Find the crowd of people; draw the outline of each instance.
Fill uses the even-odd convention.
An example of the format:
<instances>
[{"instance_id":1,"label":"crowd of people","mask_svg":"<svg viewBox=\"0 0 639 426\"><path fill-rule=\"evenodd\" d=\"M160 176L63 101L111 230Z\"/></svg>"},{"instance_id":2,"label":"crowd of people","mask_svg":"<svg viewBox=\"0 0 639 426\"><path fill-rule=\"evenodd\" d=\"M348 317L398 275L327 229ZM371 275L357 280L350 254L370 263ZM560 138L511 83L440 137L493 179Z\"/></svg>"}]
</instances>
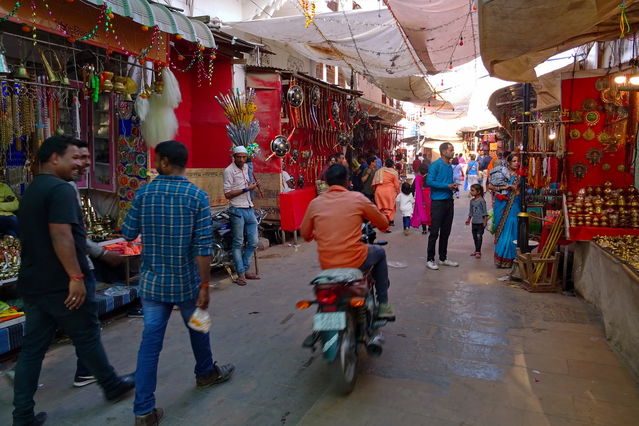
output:
<instances>
[{"instance_id":1,"label":"crowd of people","mask_svg":"<svg viewBox=\"0 0 639 426\"><path fill-rule=\"evenodd\" d=\"M350 189L361 193L374 203L387 219L390 226L385 232L392 232L397 208L401 213L403 233L409 236L413 228L420 229L422 234L428 235L427 254L427 268L437 270L441 266L458 266L458 262L448 258L448 243L454 216L454 199L458 199L463 192L471 199L467 222L470 227L475 249L470 255L480 259L483 236L486 230L494 234L495 244L494 263L499 268L511 268L516 253L517 217L519 210L519 156L499 150L492 157L488 151L482 151L479 156L470 153L467 161L462 153L455 153L451 143L443 143L440 147L440 158L433 162L418 152L411 166L414 174L412 181L401 177L392 157L382 161L376 154L358 155L356 164L351 169ZM349 165L341 152L332 156L322 177L324 180L326 171L333 164ZM489 197L490 211L484 197Z\"/></svg>"}]
</instances>

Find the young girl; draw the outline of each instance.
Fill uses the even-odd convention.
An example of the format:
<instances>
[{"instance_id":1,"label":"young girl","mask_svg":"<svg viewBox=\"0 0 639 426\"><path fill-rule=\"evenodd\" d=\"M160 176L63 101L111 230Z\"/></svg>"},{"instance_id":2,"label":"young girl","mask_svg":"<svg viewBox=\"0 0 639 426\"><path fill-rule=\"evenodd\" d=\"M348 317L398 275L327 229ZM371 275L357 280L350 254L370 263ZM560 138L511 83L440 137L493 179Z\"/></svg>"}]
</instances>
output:
<instances>
[{"instance_id":1,"label":"young girl","mask_svg":"<svg viewBox=\"0 0 639 426\"><path fill-rule=\"evenodd\" d=\"M487 210L486 203L483 197L483 189L481 185L477 184L473 184L470 189L471 199L468 217L465 223L468 225L472 223L472 234L476 251L470 254L478 259L481 258L481 249L484 230L487 225L488 214Z\"/></svg>"},{"instance_id":2,"label":"young girl","mask_svg":"<svg viewBox=\"0 0 639 426\"><path fill-rule=\"evenodd\" d=\"M401 192L396 199L399 203L399 208L403 218L403 229L404 235L409 235L410 231L410 222L415 202L415 198L412 194L412 189L410 183L404 182L401 187Z\"/></svg>"}]
</instances>

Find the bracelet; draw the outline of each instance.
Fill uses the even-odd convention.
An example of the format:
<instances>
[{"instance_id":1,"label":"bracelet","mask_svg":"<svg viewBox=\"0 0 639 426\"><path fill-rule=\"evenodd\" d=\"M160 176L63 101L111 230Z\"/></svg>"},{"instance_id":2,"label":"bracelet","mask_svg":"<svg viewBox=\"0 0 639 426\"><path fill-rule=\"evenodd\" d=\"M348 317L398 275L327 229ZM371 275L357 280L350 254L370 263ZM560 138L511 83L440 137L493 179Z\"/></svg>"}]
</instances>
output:
<instances>
[{"instance_id":1,"label":"bracelet","mask_svg":"<svg viewBox=\"0 0 639 426\"><path fill-rule=\"evenodd\" d=\"M199 287L202 288L206 288L210 287L210 282L203 282L199 284Z\"/></svg>"},{"instance_id":2,"label":"bracelet","mask_svg":"<svg viewBox=\"0 0 639 426\"><path fill-rule=\"evenodd\" d=\"M245 193L249 191L250 190L246 187L242 189L242 192Z\"/></svg>"},{"instance_id":3,"label":"bracelet","mask_svg":"<svg viewBox=\"0 0 639 426\"><path fill-rule=\"evenodd\" d=\"M70 280L79 280L84 278L86 276L83 274L77 274L79 275L72 276L71 275Z\"/></svg>"}]
</instances>

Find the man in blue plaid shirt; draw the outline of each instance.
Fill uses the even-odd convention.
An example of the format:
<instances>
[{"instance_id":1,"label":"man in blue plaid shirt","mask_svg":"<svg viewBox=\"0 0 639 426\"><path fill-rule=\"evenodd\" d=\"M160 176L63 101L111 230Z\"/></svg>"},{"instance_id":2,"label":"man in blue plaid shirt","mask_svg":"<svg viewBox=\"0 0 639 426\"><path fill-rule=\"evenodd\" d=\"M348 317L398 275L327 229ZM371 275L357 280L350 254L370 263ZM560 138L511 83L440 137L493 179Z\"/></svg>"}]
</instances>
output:
<instances>
[{"instance_id":1,"label":"man in blue plaid shirt","mask_svg":"<svg viewBox=\"0 0 639 426\"><path fill-rule=\"evenodd\" d=\"M207 194L192 183L184 175L188 155L186 147L177 141L165 141L155 147L155 163L159 176L138 190L122 228L122 234L129 241L141 235L143 247L142 254L140 288L144 317L144 327L141 345L138 354L136 376L137 387L134 404L137 425L157 425L163 415L163 410L155 406L154 392L156 388L158 361L167 324L174 305L179 306L182 317L186 325L196 308L208 310L212 237L210 206ZM218 365L212 361L212 357L209 333L195 331L187 327L196 361L195 370L197 387L205 387L224 382L230 378L235 368L232 364Z\"/></svg>"}]
</instances>

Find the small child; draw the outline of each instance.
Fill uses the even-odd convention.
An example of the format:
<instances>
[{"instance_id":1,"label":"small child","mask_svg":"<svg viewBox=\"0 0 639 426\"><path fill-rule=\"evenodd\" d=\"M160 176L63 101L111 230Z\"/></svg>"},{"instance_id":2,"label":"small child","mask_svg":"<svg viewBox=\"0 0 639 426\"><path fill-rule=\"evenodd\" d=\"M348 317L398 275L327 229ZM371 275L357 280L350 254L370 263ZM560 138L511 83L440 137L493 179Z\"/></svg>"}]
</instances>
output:
<instances>
[{"instance_id":1,"label":"small child","mask_svg":"<svg viewBox=\"0 0 639 426\"><path fill-rule=\"evenodd\" d=\"M404 182L401 187L401 192L396 199L399 204L399 208L403 218L403 229L404 235L409 235L410 231L410 222L415 202L415 199L412 193L412 189L410 183Z\"/></svg>"},{"instance_id":2,"label":"small child","mask_svg":"<svg viewBox=\"0 0 639 426\"><path fill-rule=\"evenodd\" d=\"M487 225L488 214L487 210L486 203L483 197L484 194L482 186L478 184L473 184L470 188L470 193L471 197L468 217L465 223L467 225L472 224L472 232L475 248L475 252L470 254L480 260L481 257L481 249L484 231Z\"/></svg>"}]
</instances>

